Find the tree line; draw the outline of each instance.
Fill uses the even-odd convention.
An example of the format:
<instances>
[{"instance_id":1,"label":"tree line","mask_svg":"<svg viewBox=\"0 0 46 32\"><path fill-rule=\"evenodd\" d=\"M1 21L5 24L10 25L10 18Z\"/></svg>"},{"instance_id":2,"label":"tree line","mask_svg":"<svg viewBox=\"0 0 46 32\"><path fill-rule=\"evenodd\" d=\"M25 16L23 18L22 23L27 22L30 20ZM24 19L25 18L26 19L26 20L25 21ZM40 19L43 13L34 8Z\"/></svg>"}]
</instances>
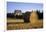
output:
<instances>
[{"instance_id":1,"label":"tree line","mask_svg":"<svg viewBox=\"0 0 46 32\"><path fill-rule=\"evenodd\" d=\"M24 12L26 13L22 13L22 15L18 16L16 15L15 17L14 13L7 13L7 18L13 18L20 19L24 19L24 22L31 22L29 21L30 15L32 12ZM36 12L38 16L38 19L43 19L43 12L37 11Z\"/></svg>"}]
</instances>

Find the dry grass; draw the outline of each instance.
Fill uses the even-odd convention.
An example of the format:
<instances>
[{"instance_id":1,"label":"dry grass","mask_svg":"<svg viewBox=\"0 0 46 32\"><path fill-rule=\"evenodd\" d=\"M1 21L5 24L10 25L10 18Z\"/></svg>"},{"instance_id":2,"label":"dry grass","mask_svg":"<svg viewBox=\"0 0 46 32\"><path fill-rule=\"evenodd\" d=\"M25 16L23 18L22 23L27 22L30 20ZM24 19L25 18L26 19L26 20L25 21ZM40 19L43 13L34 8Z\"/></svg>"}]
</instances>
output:
<instances>
[{"instance_id":1,"label":"dry grass","mask_svg":"<svg viewBox=\"0 0 46 32\"><path fill-rule=\"evenodd\" d=\"M22 19L16 19L8 18L7 20L8 24L10 22L24 22L24 20Z\"/></svg>"},{"instance_id":2,"label":"dry grass","mask_svg":"<svg viewBox=\"0 0 46 32\"><path fill-rule=\"evenodd\" d=\"M20 29L28 29L32 28L30 24L28 23L24 23L22 24L9 24L8 26L8 30Z\"/></svg>"},{"instance_id":3,"label":"dry grass","mask_svg":"<svg viewBox=\"0 0 46 32\"><path fill-rule=\"evenodd\" d=\"M38 28L43 28L43 20L41 20L43 19L39 20L37 15L36 12L32 12L32 13L30 17L30 23L25 23L13 24L8 24L7 27L8 30L20 29L27 29ZM12 19L8 18L7 21L8 19L8 23L11 22L15 23L15 22L19 21L17 22L24 22L24 20L22 19Z\"/></svg>"}]
</instances>

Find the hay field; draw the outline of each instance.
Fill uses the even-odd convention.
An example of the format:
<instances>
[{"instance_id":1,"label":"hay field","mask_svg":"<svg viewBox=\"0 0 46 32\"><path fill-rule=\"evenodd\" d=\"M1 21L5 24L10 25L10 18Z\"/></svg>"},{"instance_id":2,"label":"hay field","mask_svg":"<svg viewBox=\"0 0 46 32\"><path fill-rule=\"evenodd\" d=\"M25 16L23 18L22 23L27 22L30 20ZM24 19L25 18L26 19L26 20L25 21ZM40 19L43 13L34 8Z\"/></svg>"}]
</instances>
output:
<instances>
[{"instance_id":1,"label":"hay field","mask_svg":"<svg viewBox=\"0 0 46 32\"><path fill-rule=\"evenodd\" d=\"M24 20L22 19L12 19L8 18L7 21L8 19L7 24L8 22L7 29L9 30L20 29L27 29L31 28L31 24L29 23L24 23ZM16 22L17 21L19 22ZM9 25L9 23L10 23L10 24ZM12 24L11 25L11 23L12 23Z\"/></svg>"},{"instance_id":2,"label":"hay field","mask_svg":"<svg viewBox=\"0 0 46 32\"><path fill-rule=\"evenodd\" d=\"M7 29L10 30L21 29L29 29L40 28L38 29L43 28L43 19L41 19L39 20L37 15L36 12L32 12L30 18L30 23L24 23L24 20L22 19L16 19L8 18L7 20L8 26L7 24Z\"/></svg>"}]
</instances>

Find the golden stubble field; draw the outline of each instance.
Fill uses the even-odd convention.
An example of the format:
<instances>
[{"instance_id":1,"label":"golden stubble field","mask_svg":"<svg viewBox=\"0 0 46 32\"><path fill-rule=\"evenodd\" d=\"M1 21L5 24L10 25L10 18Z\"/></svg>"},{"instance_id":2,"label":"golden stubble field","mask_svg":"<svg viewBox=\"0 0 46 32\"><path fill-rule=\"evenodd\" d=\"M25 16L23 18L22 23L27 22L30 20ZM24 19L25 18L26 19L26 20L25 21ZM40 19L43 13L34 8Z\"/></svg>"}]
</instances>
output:
<instances>
[{"instance_id":1,"label":"golden stubble field","mask_svg":"<svg viewBox=\"0 0 46 32\"><path fill-rule=\"evenodd\" d=\"M24 20L22 19L15 19L7 18L7 24L8 22L7 29L10 30L21 29L29 29L40 28L38 29L43 28L43 19L39 20L37 15L36 12L32 12L29 20L30 20L30 23L24 23ZM9 24L10 23L12 24Z\"/></svg>"}]
</instances>

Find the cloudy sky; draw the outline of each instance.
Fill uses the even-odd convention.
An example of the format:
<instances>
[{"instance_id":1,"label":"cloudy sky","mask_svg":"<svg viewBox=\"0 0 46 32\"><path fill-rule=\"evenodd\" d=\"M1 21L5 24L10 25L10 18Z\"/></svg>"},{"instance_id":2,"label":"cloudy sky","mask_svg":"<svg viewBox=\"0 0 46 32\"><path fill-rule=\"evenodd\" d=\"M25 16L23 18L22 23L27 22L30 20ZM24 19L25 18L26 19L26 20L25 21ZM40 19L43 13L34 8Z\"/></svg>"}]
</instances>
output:
<instances>
[{"instance_id":1,"label":"cloudy sky","mask_svg":"<svg viewBox=\"0 0 46 32\"><path fill-rule=\"evenodd\" d=\"M36 10L41 10L41 12L43 8L43 4L41 3L29 3L17 2L7 2L7 12L9 13L13 13L16 8L17 11L17 9L22 11L23 13L27 11L31 11L35 9Z\"/></svg>"}]
</instances>

